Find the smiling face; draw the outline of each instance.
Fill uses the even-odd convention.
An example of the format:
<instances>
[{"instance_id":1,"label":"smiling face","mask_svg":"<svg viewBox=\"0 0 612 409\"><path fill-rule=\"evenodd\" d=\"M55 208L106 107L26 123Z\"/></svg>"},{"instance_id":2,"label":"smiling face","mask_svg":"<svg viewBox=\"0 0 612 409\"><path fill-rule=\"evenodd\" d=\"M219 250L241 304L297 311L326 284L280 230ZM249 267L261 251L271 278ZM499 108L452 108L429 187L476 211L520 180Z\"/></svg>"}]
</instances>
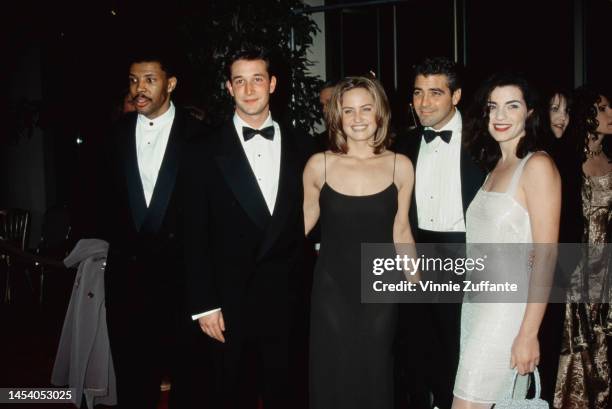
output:
<instances>
[{"instance_id":1,"label":"smiling face","mask_svg":"<svg viewBox=\"0 0 612 409\"><path fill-rule=\"evenodd\" d=\"M276 78L269 75L266 62L262 60L245 60L241 59L234 62L231 66L231 80L226 81L226 87L234 99L236 107L236 112L244 121L253 126L258 126L267 118L269 111L270 94L274 92L276 84Z\"/></svg>"},{"instance_id":2,"label":"smiling face","mask_svg":"<svg viewBox=\"0 0 612 409\"><path fill-rule=\"evenodd\" d=\"M569 112L566 99L563 95L559 94L555 94L550 100L549 109L550 122L551 130L556 138L561 138L567 127L569 123Z\"/></svg>"},{"instance_id":3,"label":"smiling face","mask_svg":"<svg viewBox=\"0 0 612 409\"><path fill-rule=\"evenodd\" d=\"M177 81L175 77L168 77L166 72L162 68L159 62L139 62L131 65L129 77L129 93L134 105L136 111L150 119L154 119L167 111L170 105L170 96L176 85Z\"/></svg>"},{"instance_id":4,"label":"smiling face","mask_svg":"<svg viewBox=\"0 0 612 409\"><path fill-rule=\"evenodd\" d=\"M497 142L502 143L515 140L517 141L525 135L525 126L527 118L533 110L528 110L521 88L511 85L509 86L503 86L494 88L490 95L488 103L489 115L489 120L488 129L491 135Z\"/></svg>"},{"instance_id":5,"label":"smiling face","mask_svg":"<svg viewBox=\"0 0 612 409\"><path fill-rule=\"evenodd\" d=\"M365 88L353 88L343 94L341 103L342 129L348 140L361 141L373 139L378 128L376 114L375 102L373 96Z\"/></svg>"},{"instance_id":6,"label":"smiling face","mask_svg":"<svg viewBox=\"0 0 612 409\"><path fill-rule=\"evenodd\" d=\"M606 97L602 95L599 102L595 104L597 111L597 115L596 119L598 123L598 128L597 126L596 132L600 134L612 134L612 107L610 106L610 102Z\"/></svg>"},{"instance_id":7,"label":"smiling face","mask_svg":"<svg viewBox=\"0 0 612 409\"><path fill-rule=\"evenodd\" d=\"M447 76L443 74L436 74L427 76L417 75L415 79L413 98L414 107L422 126L436 129L440 129L449 122L455 112L455 107L459 102L461 95L461 89L458 89L453 92L449 89Z\"/></svg>"}]
</instances>

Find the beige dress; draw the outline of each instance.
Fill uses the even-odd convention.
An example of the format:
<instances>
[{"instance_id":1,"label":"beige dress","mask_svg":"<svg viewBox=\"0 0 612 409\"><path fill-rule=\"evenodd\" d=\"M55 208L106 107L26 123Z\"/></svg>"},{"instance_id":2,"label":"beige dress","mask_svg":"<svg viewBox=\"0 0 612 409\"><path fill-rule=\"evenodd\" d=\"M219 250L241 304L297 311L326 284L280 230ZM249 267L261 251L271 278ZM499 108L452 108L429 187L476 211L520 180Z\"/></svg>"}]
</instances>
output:
<instances>
[{"instance_id":1,"label":"beige dress","mask_svg":"<svg viewBox=\"0 0 612 409\"><path fill-rule=\"evenodd\" d=\"M572 276L571 285L572 292L586 294L592 303L566 303L563 339L553 407L565 409L581 408L606 409L612 402L610 398L610 367L608 347L612 339L612 310L609 304L612 300L610 284L611 256L609 246L603 246L611 240L612 212L612 172L606 175L593 177L583 176L582 202L584 225L583 242L591 244L581 263ZM584 263L588 260L588 268L584 268Z\"/></svg>"}]
</instances>

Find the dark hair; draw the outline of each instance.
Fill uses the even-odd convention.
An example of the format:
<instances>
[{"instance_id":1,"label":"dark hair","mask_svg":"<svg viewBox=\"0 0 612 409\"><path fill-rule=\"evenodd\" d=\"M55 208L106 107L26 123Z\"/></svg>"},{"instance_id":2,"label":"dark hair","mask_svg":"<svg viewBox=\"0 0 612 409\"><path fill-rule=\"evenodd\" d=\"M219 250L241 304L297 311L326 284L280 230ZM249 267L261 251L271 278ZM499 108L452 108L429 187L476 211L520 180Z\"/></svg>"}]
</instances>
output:
<instances>
[{"instance_id":1,"label":"dark hair","mask_svg":"<svg viewBox=\"0 0 612 409\"><path fill-rule=\"evenodd\" d=\"M572 96L573 102L570 114L570 120L567 131L568 135L569 149L579 155L581 164L586 160L585 147L588 146L588 139L591 134L595 133L599 125L597 118L597 110L596 105L601 101L601 97L605 96L609 99L604 90L591 85L583 85L575 90ZM609 152L605 152L607 156Z\"/></svg>"},{"instance_id":2,"label":"dark hair","mask_svg":"<svg viewBox=\"0 0 612 409\"><path fill-rule=\"evenodd\" d=\"M240 48L231 53L225 64L225 72L227 79L231 81L231 68L234 62L241 60L253 61L256 60L262 60L265 62L267 71L270 77L274 74L270 54L264 47L245 44Z\"/></svg>"},{"instance_id":3,"label":"dark hair","mask_svg":"<svg viewBox=\"0 0 612 409\"><path fill-rule=\"evenodd\" d=\"M464 133L465 137L464 141L473 157L489 172L494 168L501 156L501 151L498 143L493 139L488 130L489 120L489 101L491 93L495 88L507 86L515 86L521 90L528 111L533 110L526 120L525 127L525 134L519 142L516 151L516 156L521 159L537 148L537 133L539 125L539 116L537 108L537 94L524 77L514 73L498 73L488 78L481 86L477 92L473 103L467 114L468 119Z\"/></svg>"},{"instance_id":4,"label":"dark hair","mask_svg":"<svg viewBox=\"0 0 612 409\"><path fill-rule=\"evenodd\" d=\"M320 86L319 91L321 91L327 88L332 88L339 82L333 79L329 79L331 80L327 80Z\"/></svg>"},{"instance_id":5,"label":"dark hair","mask_svg":"<svg viewBox=\"0 0 612 409\"><path fill-rule=\"evenodd\" d=\"M459 66L457 64L445 57L435 57L431 58L427 58L414 66L414 78L421 75L426 77L432 75L446 75L449 89L453 93L462 87L462 80Z\"/></svg>"},{"instance_id":6,"label":"dark hair","mask_svg":"<svg viewBox=\"0 0 612 409\"><path fill-rule=\"evenodd\" d=\"M165 73L167 77L171 77L176 76L177 57L173 52L162 47L150 48L140 48L136 47L130 54L128 58L128 68L133 64L147 62L157 62Z\"/></svg>"},{"instance_id":7,"label":"dark hair","mask_svg":"<svg viewBox=\"0 0 612 409\"><path fill-rule=\"evenodd\" d=\"M556 152L564 142L560 142L551 129L550 114L552 106L551 105L552 100L557 96L559 96L565 100L567 112L571 112L572 100L571 92L564 88L556 87L558 88L550 88L545 91L539 105L541 125L542 125L541 140L540 146L553 156L555 156L557 152ZM567 136L567 130L566 128L565 136Z\"/></svg>"}]
</instances>

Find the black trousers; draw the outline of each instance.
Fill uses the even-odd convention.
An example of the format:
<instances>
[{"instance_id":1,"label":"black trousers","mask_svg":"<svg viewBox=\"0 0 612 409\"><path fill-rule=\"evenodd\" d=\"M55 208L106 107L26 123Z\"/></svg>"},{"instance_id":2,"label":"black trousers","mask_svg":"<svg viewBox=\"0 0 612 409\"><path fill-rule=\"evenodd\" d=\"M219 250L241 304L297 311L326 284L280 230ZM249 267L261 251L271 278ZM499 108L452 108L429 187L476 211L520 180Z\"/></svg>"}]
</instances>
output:
<instances>
[{"instance_id":1,"label":"black trousers","mask_svg":"<svg viewBox=\"0 0 612 409\"><path fill-rule=\"evenodd\" d=\"M160 397L160 384L169 361L168 356L171 352L165 342L161 339L161 335L168 332L167 325L146 325L151 320L139 318L137 314L115 302L115 303L107 305L107 318L111 351L116 377L118 408L123 409L148 409L155 408Z\"/></svg>"},{"instance_id":2,"label":"black trousers","mask_svg":"<svg viewBox=\"0 0 612 409\"><path fill-rule=\"evenodd\" d=\"M424 409L429 409L435 406L441 409L449 409L452 405L454 384L459 358L459 347L461 302L449 303L405 304L400 305L400 322L396 347L397 362L396 375L396 408ZM465 243L465 232L435 232L417 229L417 243Z\"/></svg>"},{"instance_id":3,"label":"black trousers","mask_svg":"<svg viewBox=\"0 0 612 409\"><path fill-rule=\"evenodd\" d=\"M267 335L237 336L225 331L225 344L209 338L215 371L214 391L207 407L214 409L256 409L259 396L263 401L265 409L284 409L291 407L290 403L289 351L288 337L284 335Z\"/></svg>"}]
</instances>

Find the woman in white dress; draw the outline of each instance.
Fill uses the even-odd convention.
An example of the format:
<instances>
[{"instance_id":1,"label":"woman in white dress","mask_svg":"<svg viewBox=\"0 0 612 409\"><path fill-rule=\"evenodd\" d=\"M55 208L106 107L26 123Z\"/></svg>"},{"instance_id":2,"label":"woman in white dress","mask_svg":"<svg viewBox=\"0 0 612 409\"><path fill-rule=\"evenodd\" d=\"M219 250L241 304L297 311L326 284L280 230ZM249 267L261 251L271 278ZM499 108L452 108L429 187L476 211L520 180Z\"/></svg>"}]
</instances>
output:
<instances>
[{"instance_id":1,"label":"woman in white dress","mask_svg":"<svg viewBox=\"0 0 612 409\"><path fill-rule=\"evenodd\" d=\"M482 87L477 98L474 118L467 128L466 136L471 149L489 173L482 187L469 207L466 216L466 239L468 246L472 243L556 243L558 238L561 191L560 177L552 159L545 152L536 152L536 130L538 122L535 97L525 79L511 74L498 74L488 79ZM522 376L534 371L540 356L538 332L547 304L538 300L530 303L464 303L462 307L460 349L460 360L454 390L453 409L489 408L506 395L515 367ZM517 256L510 246L495 246L502 251L512 254L512 259L496 267L496 274L501 273L520 281L541 265L550 263L551 254L523 251ZM546 246L553 253L552 246Z\"/></svg>"}]
</instances>

